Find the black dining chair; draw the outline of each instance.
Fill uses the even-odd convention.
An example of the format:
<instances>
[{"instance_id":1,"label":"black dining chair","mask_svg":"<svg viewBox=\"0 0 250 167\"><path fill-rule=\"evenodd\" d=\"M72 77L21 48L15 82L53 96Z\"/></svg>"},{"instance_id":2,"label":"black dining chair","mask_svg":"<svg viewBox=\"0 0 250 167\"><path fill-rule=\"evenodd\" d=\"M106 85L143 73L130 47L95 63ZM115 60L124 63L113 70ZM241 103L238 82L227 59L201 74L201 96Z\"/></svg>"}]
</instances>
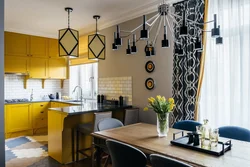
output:
<instances>
[{"instance_id":1,"label":"black dining chair","mask_svg":"<svg viewBox=\"0 0 250 167\"><path fill-rule=\"evenodd\" d=\"M113 118L104 118L106 119L102 119L97 125L97 131L101 131L105 130L112 129L124 126L122 122L120 120ZM108 150L105 149L102 151L108 155L104 164L104 167L107 167L111 160L111 158L109 154L110 154ZM94 164L94 161L95 157L93 156L92 160L92 164Z\"/></svg>"},{"instance_id":2,"label":"black dining chair","mask_svg":"<svg viewBox=\"0 0 250 167\"><path fill-rule=\"evenodd\" d=\"M224 126L219 128L219 133L220 137L222 137L234 139L244 141L250 142L250 130L240 127L234 126Z\"/></svg>"},{"instance_id":3,"label":"black dining chair","mask_svg":"<svg viewBox=\"0 0 250 167\"><path fill-rule=\"evenodd\" d=\"M147 162L147 158L145 154L143 152L136 148L130 145L120 142L113 140L107 140L106 142L109 152L111 156L112 163L112 167L145 167Z\"/></svg>"},{"instance_id":4,"label":"black dining chair","mask_svg":"<svg viewBox=\"0 0 250 167\"><path fill-rule=\"evenodd\" d=\"M100 131L111 129L120 127L124 126L122 122L120 120L113 118L108 118L104 119L97 124L97 128L99 132Z\"/></svg>"},{"instance_id":5,"label":"black dining chair","mask_svg":"<svg viewBox=\"0 0 250 167\"><path fill-rule=\"evenodd\" d=\"M202 125L202 124L196 121L190 120L185 120L177 122L173 125L173 128L178 129L189 131L196 131L196 126Z\"/></svg>"},{"instance_id":6,"label":"black dining chair","mask_svg":"<svg viewBox=\"0 0 250 167\"><path fill-rule=\"evenodd\" d=\"M167 157L156 154L151 154L150 157L150 161L152 165L152 167L193 167L191 166L190 165L180 161Z\"/></svg>"}]
</instances>

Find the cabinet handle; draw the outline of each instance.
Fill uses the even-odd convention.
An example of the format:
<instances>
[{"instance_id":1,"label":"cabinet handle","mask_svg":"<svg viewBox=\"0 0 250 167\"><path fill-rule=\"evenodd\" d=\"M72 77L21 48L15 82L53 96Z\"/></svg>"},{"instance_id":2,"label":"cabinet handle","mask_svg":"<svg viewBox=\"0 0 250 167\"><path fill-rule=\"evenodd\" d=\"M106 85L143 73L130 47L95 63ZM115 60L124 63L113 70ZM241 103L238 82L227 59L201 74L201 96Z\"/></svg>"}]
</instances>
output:
<instances>
[{"instance_id":1,"label":"cabinet handle","mask_svg":"<svg viewBox=\"0 0 250 167\"><path fill-rule=\"evenodd\" d=\"M44 111L39 112L42 113L44 113Z\"/></svg>"},{"instance_id":2,"label":"cabinet handle","mask_svg":"<svg viewBox=\"0 0 250 167\"><path fill-rule=\"evenodd\" d=\"M42 107L45 105L40 105Z\"/></svg>"},{"instance_id":3,"label":"cabinet handle","mask_svg":"<svg viewBox=\"0 0 250 167\"><path fill-rule=\"evenodd\" d=\"M43 121L43 118L42 119Z\"/></svg>"}]
</instances>

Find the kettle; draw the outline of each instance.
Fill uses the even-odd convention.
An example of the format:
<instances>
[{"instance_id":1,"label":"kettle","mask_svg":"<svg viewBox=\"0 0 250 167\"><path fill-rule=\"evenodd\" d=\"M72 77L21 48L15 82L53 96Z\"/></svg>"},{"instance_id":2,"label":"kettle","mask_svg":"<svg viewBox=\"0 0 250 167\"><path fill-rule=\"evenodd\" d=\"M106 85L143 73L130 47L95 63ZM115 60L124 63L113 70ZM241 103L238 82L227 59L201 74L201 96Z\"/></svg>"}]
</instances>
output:
<instances>
[{"instance_id":1,"label":"kettle","mask_svg":"<svg viewBox=\"0 0 250 167\"><path fill-rule=\"evenodd\" d=\"M49 94L48 97L51 99L55 99L55 96L53 94Z\"/></svg>"}]
</instances>

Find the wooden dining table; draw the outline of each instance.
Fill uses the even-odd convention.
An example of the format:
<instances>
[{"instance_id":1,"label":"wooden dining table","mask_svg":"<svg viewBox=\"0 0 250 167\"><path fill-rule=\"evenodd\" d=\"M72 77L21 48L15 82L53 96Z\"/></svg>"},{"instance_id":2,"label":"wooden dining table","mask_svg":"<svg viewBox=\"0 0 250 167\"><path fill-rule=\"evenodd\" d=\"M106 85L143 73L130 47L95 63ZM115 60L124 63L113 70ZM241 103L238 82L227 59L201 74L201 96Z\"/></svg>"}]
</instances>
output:
<instances>
[{"instance_id":1,"label":"wooden dining table","mask_svg":"<svg viewBox=\"0 0 250 167\"><path fill-rule=\"evenodd\" d=\"M191 165L195 167L250 167L250 143L237 140L231 140L233 146L231 150L227 151L224 155L216 156L177 146L171 144L170 141L173 140L173 134L178 132L181 130L170 128L167 137L158 137L156 129L156 125L154 125L143 123L135 124L113 129L92 133L92 135L94 138L94 144L96 148L96 153L97 157L96 160L97 166L100 166L101 152L106 148L105 144L105 140L110 139L116 140L133 146L141 150L148 155L153 153L162 155L176 159L182 161ZM220 137L219 141L220 140L225 139ZM187 134L187 131L183 132Z\"/></svg>"}]
</instances>

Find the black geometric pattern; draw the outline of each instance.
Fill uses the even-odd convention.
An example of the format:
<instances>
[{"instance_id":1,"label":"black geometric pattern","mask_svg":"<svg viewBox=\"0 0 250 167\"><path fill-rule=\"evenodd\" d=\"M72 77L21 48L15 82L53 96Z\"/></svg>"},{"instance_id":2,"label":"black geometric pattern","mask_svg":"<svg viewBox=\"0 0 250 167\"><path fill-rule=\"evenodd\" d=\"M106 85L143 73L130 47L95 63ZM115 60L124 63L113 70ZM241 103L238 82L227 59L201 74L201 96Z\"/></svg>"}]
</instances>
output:
<instances>
[{"instance_id":1,"label":"black geometric pattern","mask_svg":"<svg viewBox=\"0 0 250 167\"><path fill-rule=\"evenodd\" d=\"M176 106L170 120L172 125L176 122L182 120L194 120L195 104L199 77L200 67L200 60L202 53L198 51L194 50L195 41L197 36L202 37L202 31L199 30L196 25L186 22L188 29L188 36L182 37L179 36L179 27L178 25L182 25L182 20L177 18L176 19L178 23L174 23L175 39L176 37L175 43L175 47L183 49L184 53L183 55L179 55L174 52L173 71L173 97L176 103ZM204 23L204 9L205 7L204 0L188 0L181 3L174 4L175 14L182 16L182 11L184 10L187 18L196 22L200 23ZM199 25L202 30L204 25Z\"/></svg>"}]
</instances>

